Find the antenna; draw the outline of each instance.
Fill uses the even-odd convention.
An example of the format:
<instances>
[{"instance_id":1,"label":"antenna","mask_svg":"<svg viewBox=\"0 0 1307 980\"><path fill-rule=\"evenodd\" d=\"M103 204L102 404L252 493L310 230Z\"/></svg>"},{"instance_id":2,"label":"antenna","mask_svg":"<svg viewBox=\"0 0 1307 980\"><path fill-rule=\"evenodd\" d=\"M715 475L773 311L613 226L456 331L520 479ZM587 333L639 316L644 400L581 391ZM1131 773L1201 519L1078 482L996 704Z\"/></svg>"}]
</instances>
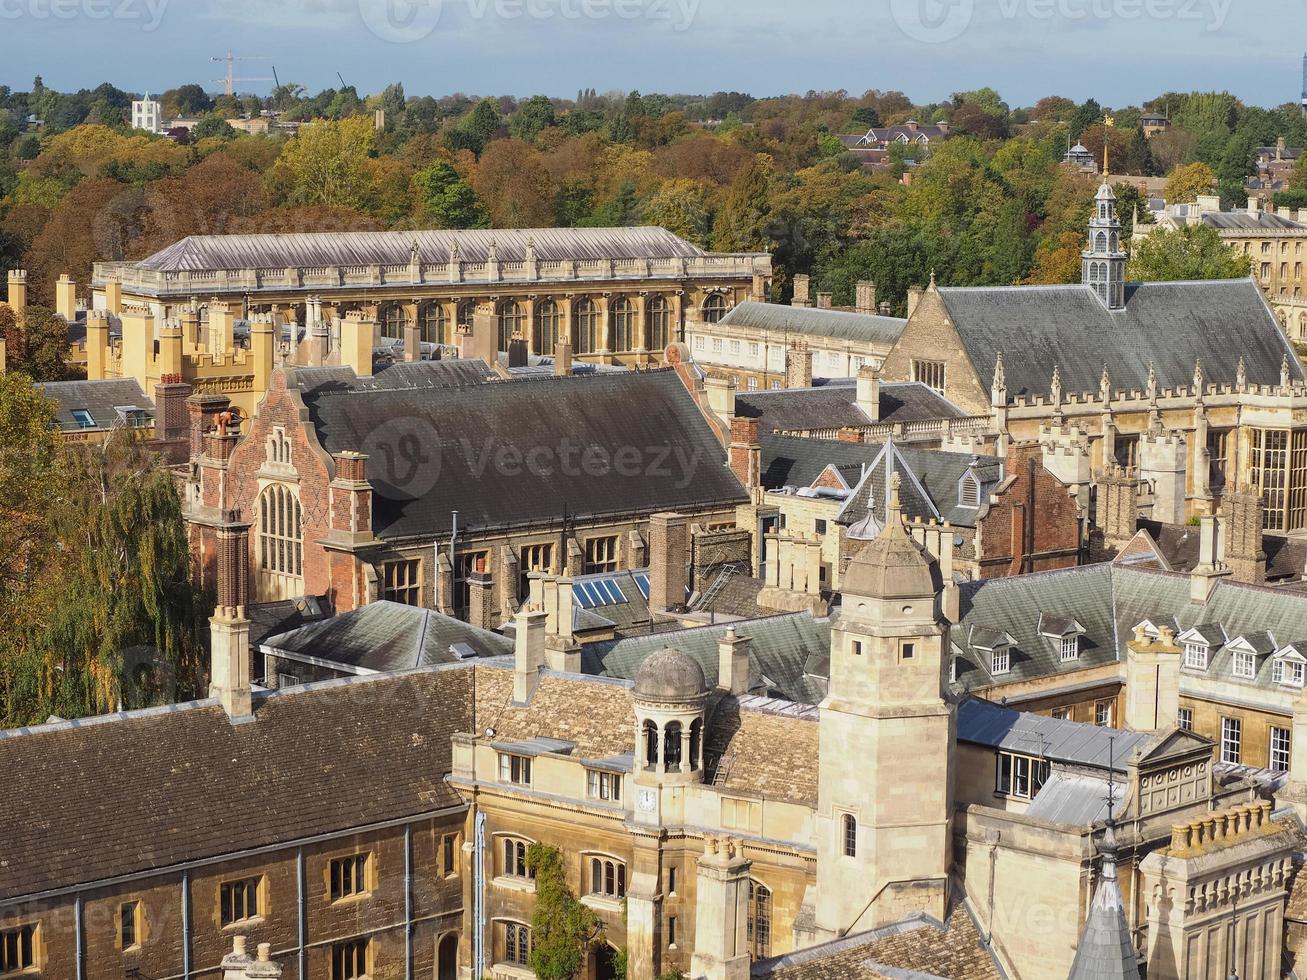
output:
<instances>
[{"instance_id":1,"label":"antenna","mask_svg":"<svg viewBox=\"0 0 1307 980\"><path fill-rule=\"evenodd\" d=\"M235 77L235 61L264 61L271 60L266 56L235 56L229 48L225 56L211 57L210 62L226 63L226 73L224 78L212 80L216 83L222 83L225 87L225 94L231 96L235 94L235 86L237 82L254 82L275 81L275 78L263 77Z\"/></svg>"}]
</instances>

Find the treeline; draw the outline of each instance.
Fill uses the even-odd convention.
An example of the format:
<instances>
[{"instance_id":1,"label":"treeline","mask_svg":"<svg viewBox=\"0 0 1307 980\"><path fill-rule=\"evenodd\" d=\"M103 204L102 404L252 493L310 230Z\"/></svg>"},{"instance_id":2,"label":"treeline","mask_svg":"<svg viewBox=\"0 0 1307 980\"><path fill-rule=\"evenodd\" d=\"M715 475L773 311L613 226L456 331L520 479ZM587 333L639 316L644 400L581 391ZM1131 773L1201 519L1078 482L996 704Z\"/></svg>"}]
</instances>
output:
<instances>
[{"instance_id":1,"label":"treeline","mask_svg":"<svg viewBox=\"0 0 1307 980\"><path fill-rule=\"evenodd\" d=\"M1257 109L1224 94L1172 94L1118 110L1050 96L1032 107L1011 109L992 88L960 93L943 103L916 104L902 92L826 92L762 99L735 92L701 96L580 91L574 100L408 96L398 83L369 96L344 87L311 94L290 83L266 97L211 97L195 84L162 93L165 113L201 119L185 143L130 131L125 122L130 95L108 85L72 95L53 92L38 81L27 94L0 89L0 272L19 265L30 270L37 299L49 303L53 281L65 270L84 282L94 260L140 258L186 235L231 232L447 227L662 225L705 248L772 251L776 258L776 298L786 297L794 273L812 273L845 304L858 277L876 279L882 296L902 310L907 289L936 271L941 282L972 284L1067 281L1078 276L1084 224L1094 182L1060 165L1069 146L1080 141L1098 158L1107 145L1114 173L1183 174L1176 187L1219 190L1228 204L1241 203L1255 148L1284 137L1290 146L1307 144L1307 129L1296 106ZM865 172L838 135L908 121L949 122L954 136L925 152L897 147L886 172ZM268 110L303 123L295 135L240 135L223 120ZM1170 113L1170 132L1146 140L1140 123L1145 113ZM1140 196L1122 186L1122 214L1129 220ZM24 129L31 115L46 123L39 132Z\"/></svg>"}]
</instances>

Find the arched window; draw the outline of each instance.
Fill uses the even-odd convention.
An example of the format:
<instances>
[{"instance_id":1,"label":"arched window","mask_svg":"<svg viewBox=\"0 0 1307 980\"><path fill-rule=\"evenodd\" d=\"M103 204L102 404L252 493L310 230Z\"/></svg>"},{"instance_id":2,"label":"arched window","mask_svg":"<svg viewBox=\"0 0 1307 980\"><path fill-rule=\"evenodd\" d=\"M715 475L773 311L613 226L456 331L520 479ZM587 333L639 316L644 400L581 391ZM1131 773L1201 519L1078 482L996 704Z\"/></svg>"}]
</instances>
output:
<instances>
[{"instance_id":1,"label":"arched window","mask_svg":"<svg viewBox=\"0 0 1307 980\"><path fill-rule=\"evenodd\" d=\"M500 871L501 876L527 879L534 878L534 872L529 869L527 863L527 851L530 845L528 841L522 839L505 837L502 842L502 861Z\"/></svg>"},{"instance_id":2,"label":"arched window","mask_svg":"<svg viewBox=\"0 0 1307 980\"><path fill-rule=\"evenodd\" d=\"M579 354L591 354L600 349L600 314L597 306L592 300L582 299L577 304L576 309L575 352Z\"/></svg>"},{"instance_id":3,"label":"arched window","mask_svg":"<svg viewBox=\"0 0 1307 980\"><path fill-rule=\"evenodd\" d=\"M692 769L696 769L700 768L703 723L701 719L695 719L692 723L690 729L690 745L689 749L690 757L690 765Z\"/></svg>"},{"instance_id":4,"label":"arched window","mask_svg":"<svg viewBox=\"0 0 1307 980\"><path fill-rule=\"evenodd\" d=\"M1111 248L1114 253L1119 251L1119 235L1114 231L1111 236Z\"/></svg>"},{"instance_id":5,"label":"arched window","mask_svg":"<svg viewBox=\"0 0 1307 980\"><path fill-rule=\"evenodd\" d=\"M643 730L645 746L646 765L651 768L657 766L659 751L659 733L656 725L653 721L647 720L643 723Z\"/></svg>"},{"instance_id":6,"label":"arched window","mask_svg":"<svg viewBox=\"0 0 1307 980\"><path fill-rule=\"evenodd\" d=\"M671 342L672 335L671 324L671 311L669 302L663 296L655 296L648 303L649 350L659 352L664 351Z\"/></svg>"},{"instance_id":7,"label":"arched window","mask_svg":"<svg viewBox=\"0 0 1307 980\"><path fill-rule=\"evenodd\" d=\"M670 722L665 726L663 744L663 760L666 771L672 771L679 768L682 758L681 740L682 736L682 725L678 722Z\"/></svg>"},{"instance_id":8,"label":"arched window","mask_svg":"<svg viewBox=\"0 0 1307 980\"><path fill-rule=\"evenodd\" d=\"M258 499L258 541L259 597L266 600L293 598L303 593L303 525L301 505L293 489L279 484L273 484L264 489Z\"/></svg>"},{"instance_id":9,"label":"arched window","mask_svg":"<svg viewBox=\"0 0 1307 980\"><path fill-rule=\"evenodd\" d=\"M764 959L770 957L771 911L771 892L764 884L751 878L748 883L748 904L746 924L746 935L750 956L754 959Z\"/></svg>"},{"instance_id":10,"label":"arched window","mask_svg":"<svg viewBox=\"0 0 1307 980\"><path fill-rule=\"evenodd\" d=\"M285 429L279 426L273 428L266 442L265 453L266 463L274 465L288 466L292 464L291 452L291 444L285 433Z\"/></svg>"},{"instance_id":11,"label":"arched window","mask_svg":"<svg viewBox=\"0 0 1307 980\"><path fill-rule=\"evenodd\" d=\"M443 302L430 302L423 305L420 309L420 322L421 340L425 343L447 345L451 343L448 321Z\"/></svg>"},{"instance_id":12,"label":"arched window","mask_svg":"<svg viewBox=\"0 0 1307 980\"><path fill-rule=\"evenodd\" d=\"M465 300L458 303L456 309L456 326L464 328L470 327L472 322L476 304L473 300Z\"/></svg>"},{"instance_id":13,"label":"arched window","mask_svg":"<svg viewBox=\"0 0 1307 980\"><path fill-rule=\"evenodd\" d=\"M1100 231L1095 238L1095 250L1100 253L1106 252L1107 250L1108 239L1106 233Z\"/></svg>"},{"instance_id":14,"label":"arched window","mask_svg":"<svg viewBox=\"0 0 1307 980\"><path fill-rule=\"evenodd\" d=\"M553 355L560 336L561 316L557 303L546 299L537 306L534 328L534 349L537 354Z\"/></svg>"},{"instance_id":15,"label":"arched window","mask_svg":"<svg viewBox=\"0 0 1307 980\"><path fill-rule=\"evenodd\" d=\"M727 311L727 300L723 295L714 293L706 298L702 307L702 320L707 323L716 323L720 321Z\"/></svg>"},{"instance_id":16,"label":"arched window","mask_svg":"<svg viewBox=\"0 0 1307 980\"><path fill-rule=\"evenodd\" d=\"M637 316L634 303L626 297L621 297L614 303L612 312L614 328L614 350L623 352L635 350L639 345L639 339L637 331Z\"/></svg>"},{"instance_id":17,"label":"arched window","mask_svg":"<svg viewBox=\"0 0 1307 980\"><path fill-rule=\"evenodd\" d=\"M398 339L403 337L404 329L407 323L407 315L404 306L399 303L391 303L384 307L382 315L382 336L389 339Z\"/></svg>"},{"instance_id":18,"label":"arched window","mask_svg":"<svg viewBox=\"0 0 1307 980\"><path fill-rule=\"evenodd\" d=\"M623 863L607 857L592 857L590 861L591 872L590 879L590 894L619 899L624 897L626 892L626 870Z\"/></svg>"},{"instance_id":19,"label":"arched window","mask_svg":"<svg viewBox=\"0 0 1307 980\"><path fill-rule=\"evenodd\" d=\"M506 301L499 307L498 340L498 349L503 352L508 350L510 341L514 335L522 335L525 316L523 308L513 301Z\"/></svg>"},{"instance_id":20,"label":"arched window","mask_svg":"<svg viewBox=\"0 0 1307 980\"><path fill-rule=\"evenodd\" d=\"M841 819L842 854L847 857L857 857L857 820L852 814L844 814Z\"/></svg>"}]
</instances>

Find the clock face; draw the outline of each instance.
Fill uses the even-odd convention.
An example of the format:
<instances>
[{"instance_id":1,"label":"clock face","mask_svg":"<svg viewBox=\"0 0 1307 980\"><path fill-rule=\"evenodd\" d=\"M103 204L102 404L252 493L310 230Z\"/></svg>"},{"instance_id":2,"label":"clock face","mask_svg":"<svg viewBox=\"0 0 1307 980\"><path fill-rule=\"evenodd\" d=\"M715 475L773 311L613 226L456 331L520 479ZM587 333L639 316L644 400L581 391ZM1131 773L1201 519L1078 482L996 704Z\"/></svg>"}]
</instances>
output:
<instances>
[{"instance_id":1,"label":"clock face","mask_svg":"<svg viewBox=\"0 0 1307 980\"><path fill-rule=\"evenodd\" d=\"M640 791L638 801L639 808L643 811L647 812L651 812L655 809L656 803L656 792L650 789L645 789Z\"/></svg>"}]
</instances>

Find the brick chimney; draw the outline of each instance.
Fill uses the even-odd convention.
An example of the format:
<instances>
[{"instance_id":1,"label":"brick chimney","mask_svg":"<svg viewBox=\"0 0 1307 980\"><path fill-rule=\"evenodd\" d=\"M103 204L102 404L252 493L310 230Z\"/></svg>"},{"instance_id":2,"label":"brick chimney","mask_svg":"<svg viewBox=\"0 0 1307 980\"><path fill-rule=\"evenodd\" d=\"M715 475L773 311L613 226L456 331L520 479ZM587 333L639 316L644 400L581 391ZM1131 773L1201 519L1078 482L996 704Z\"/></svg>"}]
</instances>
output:
<instances>
[{"instance_id":1,"label":"brick chimney","mask_svg":"<svg viewBox=\"0 0 1307 980\"><path fill-rule=\"evenodd\" d=\"M1251 488L1242 488L1231 492L1227 490L1221 502L1224 518L1225 560L1234 581L1249 584L1260 585L1265 583L1267 560L1263 547L1264 531L1264 507L1262 498Z\"/></svg>"},{"instance_id":2,"label":"brick chimney","mask_svg":"<svg viewBox=\"0 0 1307 980\"><path fill-rule=\"evenodd\" d=\"M872 281L864 280L857 282L855 288L855 308L858 313L877 314L876 284Z\"/></svg>"},{"instance_id":3,"label":"brick chimney","mask_svg":"<svg viewBox=\"0 0 1307 980\"><path fill-rule=\"evenodd\" d=\"M228 512L228 523L218 529L217 599L214 617L210 618L211 662L209 696L220 701L230 720L240 722L253 716L250 674L249 624L246 614L248 595L248 524L238 523L235 513Z\"/></svg>"},{"instance_id":4,"label":"brick chimney","mask_svg":"<svg viewBox=\"0 0 1307 980\"><path fill-rule=\"evenodd\" d=\"M493 581L490 574L484 567L484 562L478 561L478 567L469 575L468 582L469 594L468 617L469 624L484 629L492 629L494 625L493 619L494 609L494 596Z\"/></svg>"},{"instance_id":5,"label":"brick chimney","mask_svg":"<svg viewBox=\"0 0 1307 980\"><path fill-rule=\"evenodd\" d=\"M352 544L372 539L371 526L372 489L366 477L366 466L367 456L353 451L344 451L334 455L335 476L330 485L330 530L337 533L332 537L345 536Z\"/></svg>"},{"instance_id":6,"label":"brick chimney","mask_svg":"<svg viewBox=\"0 0 1307 980\"><path fill-rule=\"evenodd\" d=\"M1097 522L1103 533L1105 547L1114 552L1128 544L1134 537L1137 531L1138 507L1138 483L1132 472L1111 464L1098 483Z\"/></svg>"},{"instance_id":7,"label":"brick chimney","mask_svg":"<svg viewBox=\"0 0 1307 980\"><path fill-rule=\"evenodd\" d=\"M813 372L811 351L805 341L798 341L791 343L786 352L785 368L786 372L785 387L789 389L812 387Z\"/></svg>"},{"instance_id":8,"label":"brick chimney","mask_svg":"<svg viewBox=\"0 0 1307 980\"><path fill-rule=\"evenodd\" d=\"M729 450L730 468L740 482L746 489L753 490L761 486L761 447L759 441L759 421L755 418L746 418L737 416L731 419L730 425L731 439Z\"/></svg>"},{"instance_id":9,"label":"brick chimney","mask_svg":"<svg viewBox=\"0 0 1307 980\"><path fill-rule=\"evenodd\" d=\"M805 274L796 274L793 278L793 296L791 305L797 307L811 307L810 292L810 277Z\"/></svg>"},{"instance_id":10,"label":"brick chimney","mask_svg":"<svg viewBox=\"0 0 1307 980\"><path fill-rule=\"evenodd\" d=\"M684 515L664 512L650 516L649 537L650 586L649 606L651 614L684 611L688 579L688 520Z\"/></svg>"},{"instance_id":11,"label":"brick chimney","mask_svg":"<svg viewBox=\"0 0 1307 980\"><path fill-rule=\"evenodd\" d=\"M185 402L190 424L190 455L198 458L205 450L205 435L215 427L217 416L229 410L231 398L217 393L197 393L187 398Z\"/></svg>"},{"instance_id":12,"label":"brick chimney","mask_svg":"<svg viewBox=\"0 0 1307 980\"><path fill-rule=\"evenodd\" d=\"M826 291L819 291L817 294L817 309L829 310L833 308L833 293Z\"/></svg>"},{"instance_id":13,"label":"brick chimney","mask_svg":"<svg viewBox=\"0 0 1307 980\"><path fill-rule=\"evenodd\" d=\"M162 375L155 389L155 436L159 441L188 443L191 430L191 419L188 410L188 401L192 393L192 386L184 381L179 374Z\"/></svg>"}]
</instances>

